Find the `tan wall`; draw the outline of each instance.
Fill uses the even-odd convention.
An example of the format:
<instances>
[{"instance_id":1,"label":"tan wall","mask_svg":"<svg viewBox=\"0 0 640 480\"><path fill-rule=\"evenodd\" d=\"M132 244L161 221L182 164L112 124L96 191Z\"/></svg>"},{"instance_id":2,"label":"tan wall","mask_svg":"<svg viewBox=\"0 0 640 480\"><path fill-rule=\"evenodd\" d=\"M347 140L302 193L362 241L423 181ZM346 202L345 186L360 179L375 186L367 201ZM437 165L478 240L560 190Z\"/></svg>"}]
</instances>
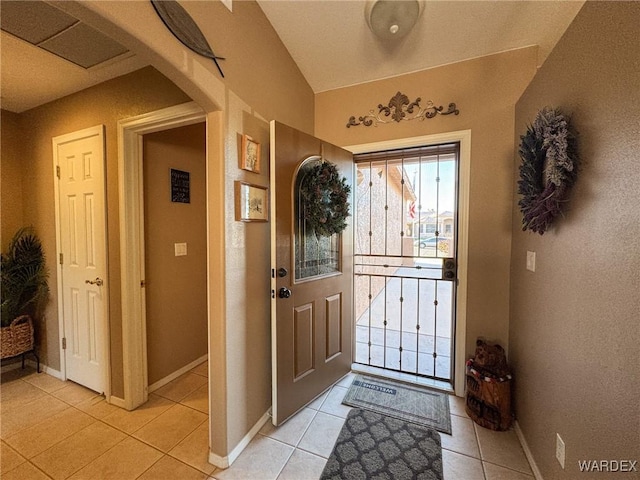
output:
<instances>
[{"instance_id":1,"label":"tan wall","mask_svg":"<svg viewBox=\"0 0 640 480\"><path fill-rule=\"evenodd\" d=\"M321 93L316 96L316 136L341 146L356 145L388 140L471 129L471 158L467 316L467 352L473 352L476 337L481 336L500 341L506 347L508 342L508 297L512 200L514 105L535 73L536 61L536 47L530 47L393 78ZM420 121L413 121L368 127L361 126L346 128L348 117L364 115L379 104L386 104L398 90L414 100L418 97L445 106L454 101L460 110L460 114Z\"/></svg>"},{"instance_id":2,"label":"tan wall","mask_svg":"<svg viewBox=\"0 0 640 480\"><path fill-rule=\"evenodd\" d=\"M268 224L247 224L236 222L233 216L233 183L238 179L266 185L266 170L260 175L238 170L239 134L247 133L261 141L264 155L269 151L266 119L276 119L306 132L313 133L314 115L313 92L255 1L235 1L231 13L219 1L181 3L196 21L216 53L227 58L221 62L225 75L223 80L212 61L188 50L169 33L148 2L93 1L79 3L63 2L62 6L83 20L117 39L150 62L199 104L207 113L207 164L209 259L209 314L210 410L218 413L210 418L211 450L214 455L225 457L267 411L271 403L270 378L269 247Z\"/></svg>"},{"instance_id":3,"label":"tan wall","mask_svg":"<svg viewBox=\"0 0 640 480\"><path fill-rule=\"evenodd\" d=\"M539 109L547 105L559 107L571 115L579 136L579 149L582 160L578 178L565 214L544 236L520 231L521 215L514 207L511 282L510 358L516 377L515 403L518 420L541 473L546 480L580 478L578 460L640 460L640 322L640 170L638 163L640 128L640 2L587 2L518 102L516 110L516 138L523 134ZM566 467L563 472L555 458L555 435L559 432L566 445ZM637 473L595 473L592 478L640 478ZM526 251L536 251L536 272L525 271ZM520 199L514 195L513 206Z\"/></svg>"},{"instance_id":4,"label":"tan wall","mask_svg":"<svg viewBox=\"0 0 640 480\"><path fill-rule=\"evenodd\" d=\"M233 13L218 2L183 2L184 6L197 22L216 53L228 59L221 62L225 75L223 80L212 61L188 50L170 34L148 2L95 1L91 2L60 2L58 6L116 39L149 62L203 107L207 114L207 164L209 259L209 336L211 411L219 412L211 420L211 452L224 458L267 411L271 403L270 378L269 247L268 224L242 224L233 219L233 185L236 178L266 185L268 160L261 176L238 169L239 135L246 132L261 141L264 157L269 150L267 119L276 119L308 133L313 132L314 116L313 92L255 1L233 2ZM120 264L117 184L110 183L108 187L112 394L123 397L122 335L119 287ZM92 99L85 93L54 104L50 117L38 117L48 138L48 145L38 147L42 156L51 155L50 137L100 123L107 123L91 109ZM55 252L52 164L50 160L26 168L22 178L34 178L36 192L25 206L25 215L45 231L47 252ZM156 95L165 93L166 85L162 81L149 85L141 84L138 94L110 103L109 114L122 118L189 100L185 93L179 93L180 100L154 104ZM51 367L59 369L57 349L57 307L52 301L48 314L47 346L52 353L45 356ZM117 179L116 136L107 126L108 177Z\"/></svg>"},{"instance_id":5,"label":"tan wall","mask_svg":"<svg viewBox=\"0 0 640 480\"><path fill-rule=\"evenodd\" d=\"M151 385L201 357L207 354L207 297L206 166L206 125L201 123L145 135L143 140L145 247L145 281L148 381ZM171 202L170 169L185 171L190 173L190 203ZM174 243L187 243L187 256L175 256Z\"/></svg>"},{"instance_id":6,"label":"tan wall","mask_svg":"<svg viewBox=\"0 0 640 480\"><path fill-rule=\"evenodd\" d=\"M3 109L0 113L0 123L1 127L0 138L0 176L1 180L0 189L0 197L1 249L5 252L12 238L18 229L25 226L23 222L22 179L21 171L22 165L25 160L21 152L22 138L19 127L19 116Z\"/></svg>"},{"instance_id":7,"label":"tan wall","mask_svg":"<svg viewBox=\"0 0 640 480\"><path fill-rule=\"evenodd\" d=\"M56 244L52 137L57 136L100 124L105 124L106 158L106 180L108 247L108 272L110 324L112 393L119 397L123 396L120 296L119 220L118 215L118 169L116 124L117 120L189 101L188 97L164 77L152 68L146 68L20 114L19 119L21 135L30 141L22 143L22 155L25 160L21 166L23 187L24 221L35 226L41 237L51 275L49 284L52 295L46 311L46 324L41 335L41 358L44 363L55 370L60 370L59 344L56 267Z\"/></svg>"},{"instance_id":8,"label":"tan wall","mask_svg":"<svg viewBox=\"0 0 640 480\"><path fill-rule=\"evenodd\" d=\"M240 222L235 220L234 182L238 180L267 187L269 183L269 124L251 114L250 108L234 95L229 94L228 134L225 147L227 159L225 185L225 247L227 264L225 277L227 310L227 331L226 346L229 365L229 381L227 385L227 400L230 407L229 426L229 445L236 445L261 416L265 414L271 404L270 251L270 223ZM248 134L261 145L261 174L239 170L241 133Z\"/></svg>"}]
</instances>

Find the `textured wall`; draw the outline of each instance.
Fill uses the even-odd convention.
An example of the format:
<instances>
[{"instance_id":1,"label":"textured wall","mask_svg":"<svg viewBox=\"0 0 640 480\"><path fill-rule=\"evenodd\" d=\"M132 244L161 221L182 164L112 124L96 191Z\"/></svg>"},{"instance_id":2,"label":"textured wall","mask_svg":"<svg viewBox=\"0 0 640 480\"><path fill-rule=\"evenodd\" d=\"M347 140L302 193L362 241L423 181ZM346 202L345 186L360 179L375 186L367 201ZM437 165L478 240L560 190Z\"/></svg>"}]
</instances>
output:
<instances>
[{"instance_id":1,"label":"textured wall","mask_svg":"<svg viewBox=\"0 0 640 480\"><path fill-rule=\"evenodd\" d=\"M144 167L145 277L148 383L151 385L201 357L207 354L207 297L206 168L206 125L201 123L145 135L143 142ZM190 173L190 203L171 202L170 177L170 168ZM187 256L175 256L174 243L187 243Z\"/></svg>"},{"instance_id":2,"label":"textured wall","mask_svg":"<svg viewBox=\"0 0 640 480\"><path fill-rule=\"evenodd\" d=\"M224 458L265 413L271 402L270 379L269 279L268 274L269 256L268 225L231 226L231 233L227 235L227 219L234 180L249 177L238 169L238 135L246 132L262 140L264 152L269 152L266 119L276 119L307 132L313 132L314 99L312 91L256 2L252 1L234 2L232 13L219 2L182 2L184 6L196 21L217 54L227 58L222 64L226 77L222 80L213 62L186 49L166 28L149 2L94 1L90 2L58 2L57 6L114 38L147 61L182 90L178 95L180 101L156 104L150 102L165 91L164 81L150 85L140 84L141 91L132 98L122 96L109 106L120 119L193 99L207 112L207 189L209 293L209 342L211 410L218 413L210 418L210 445L213 454ZM120 263L117 184L108 184L109 223L109 261L111 282L110 297L113 395L123 397L122 330L119 288ZM37 193L25 206L25 215L46 229L48 251L55 251L52 169L50 160L22 174L35 176ZM46 121L65 124L64 130L48 128L49 143L45 150L51 155L50 137L92 124L105 123L93 110L89 94L81 94L59 111L54 111ZM117 179L117 150L115 133L107 128L108 177ZM57 369L57 319L54 314L47 343L54 352L45 358ZM237 309L237 292L251 292L251 300L241 309Z\"/></svg>"},{"instance_id":3,"label":"textured wall","mask_svg":"<svg viewBox=\"0 0 640 480\"><path fill-rule=\"evenodd\" d=\"M508 296L511 228L513 161L514 140L512 135L515 103L535 73L536 47L529 47L388 79L321 93L316 96L316 135L339 146L359 145L374 142L471 129L471 162L469 228L467 317L467 352L473 352L477 335L500 341L506 347L508 343ZM456 102L461 114L420 121L412 121L369 127L359 126L346 129L347 118L365 114L379 104L386 104L398 90L414 100L418 97L445 106L450 102Z\"/></svg>"},{"instance_id":4,"label":"textured wall","mask_svg":"<svg viewBox=\"0 0 640 480\"><path fill-rule=\"evenodd\" d=\"M101 124L105 125L106 159L106 188L109 273L108 273L111 353L111 372L112 394L123 397L121 331L118 191L118 166L116 124L119 119L190 101L187 96L153 68L149 67L22 113L18 117L22 135L30 138L30 142L22 142L19 147L23 160L20 170L22 177L22 201L24 205L24 222L35 226L41 236L50 272L49 286L52 293L46 312L46 322L41 333L42 362L56 370L60 369L56 268L56 242L52 137L68 133Z\"/></svg>"},{"instance_id":5,"label":"textured wall","mask_svg":"<svg viewBox=\"0 0 640 480\"><path fill-rule=\"evenodd\" d=\"M16 231L24 226L23 221L22 180L21 170L24 160L20 148L22 138L19 128L19 115L2 109L0 113L1 120L0 151L0 176L1 180L0 189L1 246L4 253L7 247Z\"/></svg>"},{"instance_id":6,"label":"textured wall","mask_svg":"<svg viewBox=\"0 0 640 480\"><path fill-rule=\"evenodd\" d=\"M518 102L516 109L516 138L524 132L538 110L547 105L559 107L571 115L580 136L581 169L565 215L543 236L520 230L521 214L514 207L511 267L510 358L516 377L515 403L518 420L541 473L546 480L583 478L578 469L578 460L640 460L640 249L640 168L638 164L640 129L640 2L587 2ZM562 470L555 458L556 433L560 434L566 445L566 469ZM598 473L584 478L640 478L640 473ZM526 252L536 251L536 273L525 270ZM513 206L520 197L514 195Z\"/></svg>"},{"instance_id":7,"label":"textured wall","mask_svg":"<svg viewBox=\"0 0 640 480\"><path fill-rule=\"evenodd\" d=\"M244 132L262 141L263 154L269 151L267 120L275 119L309 133L314 130L314 94L255 0L234 2L232 13L218 1L181 2L202 30L216 53L226 58L221 64L226 77L222 79L212 61L189 51L167 31L149 2L94 1L78 3L64 2L64 7L74 11L77 16L112 36L146 59L198 103L207 113L207 171L208 213L210 410L217 413L210 418L210 451L218 457L226 457L264 414L271 405L269 279L270 250L268 224L240 224L233 216L233 187L235 179L265 184L268 161L261 176L238 169L239 137Z\"/></svg>"}]
</instances>

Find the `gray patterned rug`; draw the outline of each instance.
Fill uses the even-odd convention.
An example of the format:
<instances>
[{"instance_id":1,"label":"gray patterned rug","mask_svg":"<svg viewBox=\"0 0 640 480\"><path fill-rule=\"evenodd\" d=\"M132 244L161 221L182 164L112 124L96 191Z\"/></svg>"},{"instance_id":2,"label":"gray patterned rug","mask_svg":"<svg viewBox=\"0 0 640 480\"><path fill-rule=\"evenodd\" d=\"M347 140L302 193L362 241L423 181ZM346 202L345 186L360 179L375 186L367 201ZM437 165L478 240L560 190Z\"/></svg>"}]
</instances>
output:
<instances>
[{"instance_id":1,"label":"gray patterned rug","mask_svg":"<svg viewBox=\"0 0 640 480\"><path fill-rule=\"evenodd\" d=\"M357 375L343 400L344 404L374 411L385 415L434 428L444 433L451 434L451 425L448 395L440 392L421 387L379 378Z\"/></svg>"},{"instance_id":2,"label":"gray patterned rug","mask_svg":"<svg viewBox=\"0 0 640 480\"><path fill-rule=\"evenodd\" d=\"M321 476L321 480L408 480L412 479L423 480L443 480L441 443L439 433L432 429L362 409L352 409L347 418Z\"/></svg>"}]
</instances>

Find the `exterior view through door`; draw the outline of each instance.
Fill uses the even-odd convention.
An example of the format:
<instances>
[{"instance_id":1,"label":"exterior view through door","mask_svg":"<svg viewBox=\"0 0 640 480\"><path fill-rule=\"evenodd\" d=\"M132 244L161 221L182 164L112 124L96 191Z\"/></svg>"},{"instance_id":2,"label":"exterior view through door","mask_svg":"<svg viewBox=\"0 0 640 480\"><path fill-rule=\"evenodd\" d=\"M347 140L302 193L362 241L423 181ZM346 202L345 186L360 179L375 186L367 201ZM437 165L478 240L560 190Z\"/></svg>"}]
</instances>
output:
<instances>
[{"instance_id":1,"label":"exterior view through door","mask_svg":"<svg viewBox=\"0 0 640 480\"><path fill-rule=\"evenodd\" d=\"M438 145L355 155L356 171L355 201L356 221L355 229L354 286L356 329L355 363L425 377L453 384L456 282L457 218L459 143Z\"/></svg>"}]
</instances>

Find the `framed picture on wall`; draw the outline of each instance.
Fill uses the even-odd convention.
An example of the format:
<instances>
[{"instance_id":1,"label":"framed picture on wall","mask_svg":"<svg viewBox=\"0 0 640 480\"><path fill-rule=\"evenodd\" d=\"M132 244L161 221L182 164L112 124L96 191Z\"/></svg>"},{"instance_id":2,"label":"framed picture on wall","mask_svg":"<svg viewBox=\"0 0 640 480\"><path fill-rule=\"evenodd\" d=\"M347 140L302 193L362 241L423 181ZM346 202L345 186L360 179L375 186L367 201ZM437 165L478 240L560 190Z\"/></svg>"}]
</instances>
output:
<instances>
[{"instance_id":1,"label":"framed picture on wall","mask_svg":"<svg viewBox=\"0 0 640 480\"><path fill-rule=\"evenodd\" d=\"M235 181L235 188L236 216L236 221L253 222L264 222L268 221L268 188L239 181Z\"/></svg>"},{"instance_id":2,"label":"framed picture on wall","mask_svg":"<svg viewBox=\"0 0 640 480\"><path fill-rule=\"evenodd\" d=\"M242 135L241 155L240 168L249 171L256 173L260 173L261 171L260 144L247 134Z\"/></svg>"},{"instance_id":3,"label":"framed picture on wall","mask_svg":"<svg viewBox=\"0 0 640 480\"><path fill-rule=\"evenodd\" d=\"M190 173L185 171L170 168L170 180L171 198L171 202L176 203L190 203Z\"/></svg>"}]
</instances>

